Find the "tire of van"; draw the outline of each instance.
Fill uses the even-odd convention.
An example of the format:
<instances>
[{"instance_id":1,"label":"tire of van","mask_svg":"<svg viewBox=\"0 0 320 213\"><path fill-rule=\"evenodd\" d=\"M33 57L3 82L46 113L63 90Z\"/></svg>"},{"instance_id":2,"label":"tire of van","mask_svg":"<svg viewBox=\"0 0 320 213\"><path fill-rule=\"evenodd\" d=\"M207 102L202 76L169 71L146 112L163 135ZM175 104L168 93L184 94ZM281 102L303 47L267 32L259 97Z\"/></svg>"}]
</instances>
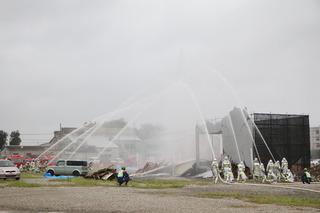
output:
<instances>
[{"instance_id":1,"label":"tire of van","mask_svg":"<svg viewBox=\"0 0 320 213\"><path fill-rule=\"evenodd\" d=\"M76 170L75 171L74 170L72 174L74 175L72 176L80 176L80 172Z\"/></svg>"},{"instance_id":2,"label":"tire of van","mask_svg":"<svg viewBox=\"0 0 320 213\"><path fill-rule=\"evenodd\" d=\"M20 180L20 177L16 177L16 180Z\"/></svg>"},{"instance_id":3,"label":"tire of van","mask_svg":"<svg viewBox=\"0 0 320 213\"><path fill-rule=\"evenodd\" d=\"M47 173L50 173L53 177L54 175L54 171L52 170L48 170Z\"/></svg>"}]
</instances>

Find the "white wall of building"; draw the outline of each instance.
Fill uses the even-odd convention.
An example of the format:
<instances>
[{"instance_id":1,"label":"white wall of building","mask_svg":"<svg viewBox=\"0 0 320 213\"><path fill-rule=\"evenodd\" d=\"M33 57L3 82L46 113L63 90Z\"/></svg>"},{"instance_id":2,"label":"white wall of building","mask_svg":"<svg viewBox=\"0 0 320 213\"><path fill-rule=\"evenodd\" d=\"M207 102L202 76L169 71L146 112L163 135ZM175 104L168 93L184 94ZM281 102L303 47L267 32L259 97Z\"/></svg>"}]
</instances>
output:
<instances>
[{"instance_id":1,"label":"white wall of building","mask_svg":"<svg viewBox=\"0 0 320 213\"><path fill-rule=\"evenodd\" d=\"M310 145L311 159L319 159L320 157L320 126L318 127L311 127L310 130Z\"/></svg>"}]
</instances>

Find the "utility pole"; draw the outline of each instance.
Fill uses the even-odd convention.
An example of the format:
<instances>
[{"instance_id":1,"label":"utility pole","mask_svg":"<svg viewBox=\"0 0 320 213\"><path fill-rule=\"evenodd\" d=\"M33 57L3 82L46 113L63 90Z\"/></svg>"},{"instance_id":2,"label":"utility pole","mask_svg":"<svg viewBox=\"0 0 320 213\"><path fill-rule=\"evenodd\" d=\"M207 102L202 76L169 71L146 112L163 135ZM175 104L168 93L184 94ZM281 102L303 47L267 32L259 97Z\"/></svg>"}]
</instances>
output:
<instances>
[{"instance_id":1,"label":"utility pole","mask_svg":"<svg viewBox=\"0 0 320 213\"><path fill-rule=\"evenodd\" d=\"M200 159L200 154L199 150L200 152L199 148L200 148L199 146L200 134L198 125L196 125L195 130L195 137L196 153L196 173L199 167Z\"/></svg>"}]
</instances>

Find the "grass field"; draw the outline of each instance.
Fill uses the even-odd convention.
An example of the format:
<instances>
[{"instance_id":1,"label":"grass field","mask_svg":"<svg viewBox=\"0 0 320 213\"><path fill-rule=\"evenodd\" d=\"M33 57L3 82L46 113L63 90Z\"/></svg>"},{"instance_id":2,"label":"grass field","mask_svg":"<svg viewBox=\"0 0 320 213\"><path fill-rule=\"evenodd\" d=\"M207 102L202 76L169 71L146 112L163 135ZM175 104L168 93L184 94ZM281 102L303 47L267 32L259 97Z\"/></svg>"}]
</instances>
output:
<instances>
[{"instance_id":1,"label":"grass field","mask_svg":"<svg viewBox=\"0 0 320 213\"><path fill-rule=\"evenodd\" d=\"M320 197L319 199L311 198L300 198L291 196L277 195L250 195L242 193L222 192L211 192L209 193L201 193L200 192L199 197L204 198L221 199L219 198L232 198L249 202L260 204L275 204L280 205L291 206L310 207L320 209Z\"/></svg>"},{"instance_id":2,"label":"grass field","mask_svg":"<svg viewBox=\"0 0 320 213\"><path fill-rule=\"evenodd\" d=\"M78 177L65 179L43 179L43 174L27 173L21 173L21 181L10 180L4 181L0 180L0 185L11 187L39 187L43 186L50 187L68 186L73 187L77 186L80 187L89 187L102 186L109 187L118 186L116 180L109 181L101 180L87 179L82 177ZM157 189L176 188L180 188L184 187L188 185L205 185L209 183L208 181L202 180L175 179L135 179L128 182L128 187L149 189Z\"/></svg>"},{"instance_id":3,"label":"grass field","mask_svg":"<svg viewBox=\"0 0 320 213\"><path fill-rule=\"evenodd\" d=\"M272 195L260 194L254 195L244 192L224 191L206 192L200 191L203 189L192 192L187 196L194 196L200 198L207 198L218 199L231 198L258 204L273 204L286 206L305 207L310 207L320 209L320 198L302 197L297 197L290 195ZM0 180L0 186L3 187L75 187L118 187L116 180L111 181L88 179L80 177L65 179L40 179L43 178L42 174L22 173L20 181L12 180ZM213 183L207 180L187 179L134 179L128 183L128 187L146 189L178 189L172 193L178 196L182 187L193 185L196 187L199 186L211 185ZM166 191L160 190L162 191L155 192L160 194Z\"/></svg>"},{"instance_id":4,"label":"grass field","mask_svg":"<svg viewBox=\"0 0 320 213\"><path fill-rule=\"evenodd\" d=\"M41 173L26 172L22 172L21 174L21 178L26 178L24 179L29 178L43 178L43 174Z\"/></svg>"},{"instance_id":5,"label":"grass field","mask_svg":"<svg viewBox=\"0 0 320 213\"><path fill-rule=\"evenodd\" d=\"M177 180L173 179L168 180L156 179L147 179L141 180L137 179L139 180L133 180L128 183L128 187L139 188L143 188L148 189L146 188L155 189L177 188L181 188L192 184L197 185L201 185L206 184L206 182L195 180ZM116 181L115 180L111 181L97 180L91 179L87 179L80 177L76 177L78 178L62 179L54 179L48 180L54 182L58 182L65 186L65 185L76 186L84 186L88 187L99 186L108 186L106 187L118 186ZM60 185L56 185L54 186L58 186Z\"/></svg>"},{"instance_id":6,"label":"grass field","mask_svg":"<svg viewBox=\"0 0 320 213\"><path fill-rule=\"evenodd\" d=\"M40 187L43 185L36 183L30 183L22 181L10 180L0 180L0 186L7 187Z\"/></svg>"}]
</instances>

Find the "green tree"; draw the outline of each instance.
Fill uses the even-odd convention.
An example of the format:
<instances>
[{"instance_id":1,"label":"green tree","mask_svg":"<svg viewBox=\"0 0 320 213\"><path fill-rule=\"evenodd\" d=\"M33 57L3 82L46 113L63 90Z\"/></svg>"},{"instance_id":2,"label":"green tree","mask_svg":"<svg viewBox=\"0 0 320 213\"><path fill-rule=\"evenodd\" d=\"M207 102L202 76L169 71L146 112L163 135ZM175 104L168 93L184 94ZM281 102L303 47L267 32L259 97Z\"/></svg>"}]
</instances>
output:
<instances>
[{"instance_id":1,"label":"green tree","mask_svg":"<svg viewBox=\"0 0 320 213\"><path fill-rule=\"evenodd\" d=\"M136 130L137 135L143 140L144 140L156 137L160 135L164 130L164 128L162 126L150 124L146 123L147 124L142 124L139 129Z\"/></svg>"},{"instance_id":2,"label":"green tree","mask_svg":"<svg viewBox=\"0 0 320 213\"><path fill-rule=\"evenodd\" d=\"M12 145L20 145L21 141L20 134L18 130L14 131L12 131L10 135L10 139L9 144Z\"/></svg>"},{"instance_id":3,"label":"green tree","mask_svg":"<svg viewBox=\"0 0 320 213\"><path fill-rule=\"evenodd\" d=\"M7 144L7 137L8 135L5 131L1 130L0 131L0 151L4 149Z\"/></svg>"},{"instance_id":4,"label":"green tree","mask_svg":"<svg viewBox=\"0 0 320 213\"><path fill-rule=\"evenodd\" d=\"M127 122L122 118L114 120L103 122L105 123L101 126L104 128L122 128L126 126L127 124Z\"/></svg>"}]
</instances>

